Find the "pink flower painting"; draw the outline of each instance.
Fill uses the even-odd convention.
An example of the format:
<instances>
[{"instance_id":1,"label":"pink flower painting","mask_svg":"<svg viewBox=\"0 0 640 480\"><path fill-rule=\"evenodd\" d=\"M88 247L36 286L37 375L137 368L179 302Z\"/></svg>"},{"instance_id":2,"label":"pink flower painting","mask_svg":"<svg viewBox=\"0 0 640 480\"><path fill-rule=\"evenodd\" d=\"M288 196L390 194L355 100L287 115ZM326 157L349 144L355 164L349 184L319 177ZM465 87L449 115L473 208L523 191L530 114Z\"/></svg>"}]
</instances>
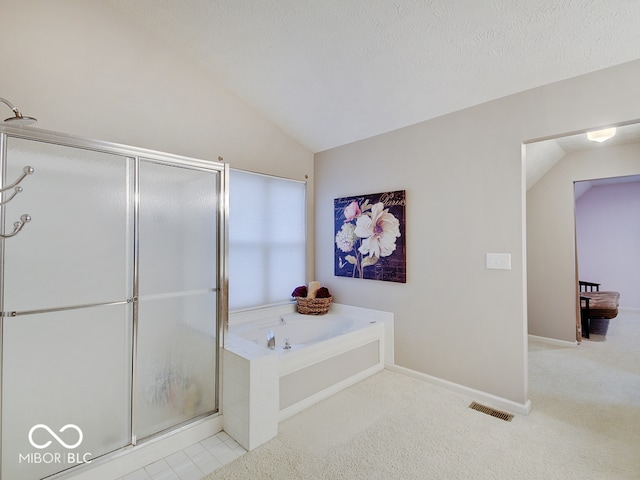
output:
<instances>
[{"instance_id":1,"label":"pink flower painting","mask_svg":"<svg viewBox=\"0 0 640 480\"><path fill-rule=\"evenodd\" d=\"M335 256L334 273L338 276L399 282L406 283L406 265L405 244L403 235L405 216L405 190L352 197L334 199L335 245Z\"/></svg>"}]
</instances>

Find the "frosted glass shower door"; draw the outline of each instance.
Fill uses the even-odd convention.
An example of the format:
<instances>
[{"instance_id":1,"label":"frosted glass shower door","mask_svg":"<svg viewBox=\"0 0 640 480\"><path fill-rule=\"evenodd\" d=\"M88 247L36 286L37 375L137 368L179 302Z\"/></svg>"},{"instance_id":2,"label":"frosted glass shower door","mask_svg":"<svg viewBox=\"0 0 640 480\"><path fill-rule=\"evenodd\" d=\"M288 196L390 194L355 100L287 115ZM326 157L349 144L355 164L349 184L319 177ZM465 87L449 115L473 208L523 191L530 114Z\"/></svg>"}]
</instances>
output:
<instances>
[{"instance_id":1,"label":"frosted glass shower door","mask_svg":"<svg viewBox=\"0 0 640 480\"><path fill-rule=\"evenodd\" d=\"M36 172L21 181L23 190L4 206L4 233L11 232L11 224L26 212L33 218L16 236L2 241L3 254L2 387L2 479L21 480L37 479L75 466L130 444L132 347L133 289L133 214L129 176L133 169L132 160L123 156L40 141L9 137L7 141L5 185L19 177L25 166L32 166Z\"/></svg>"},{"instance_id":2,"label":"frosted glass shower door","mask_svg":"<svg viewBox=\"0 0 640 480\"><path fill-rule=\"evenodd\" d=\"M121 304L91 308L34 314L4 319L3 366L2 479L21 480L35 480L98 458L102 455L130 444L130 391L129 384L131 376L131 305Z\"/></svg>"},{"instance_id":3,"label":"frosted glass shower door","mask_svg":"<svg viewBox=\"0 0 640 480\"><path fill-rule=\"evenodd\" d=\"M219 173L141 160L139 168L139 249L137 321L137 356L135 373L134 434L138 438L144 438L216 409L217 312L217 215Z\"/></svg>"},{"instance_id":4,"label":"frosted glass shower door","mask_svg":"<svg viewBox=\"0 0 640 480\"><path fill-rule=\"evenodd\" d=\"M5 206L5 232L11 232L11 224L26 212L33 218L17 236L4 241L5 257L4 311L27 311L120 301L132 297L132 227L133 214L129 178L132 160L122 156L78 148L10 137L7 142L6 182L11 182L20 176L25 166L31 166L36 171L21 182L22 192Z\"/></svg>"}]
</instances>

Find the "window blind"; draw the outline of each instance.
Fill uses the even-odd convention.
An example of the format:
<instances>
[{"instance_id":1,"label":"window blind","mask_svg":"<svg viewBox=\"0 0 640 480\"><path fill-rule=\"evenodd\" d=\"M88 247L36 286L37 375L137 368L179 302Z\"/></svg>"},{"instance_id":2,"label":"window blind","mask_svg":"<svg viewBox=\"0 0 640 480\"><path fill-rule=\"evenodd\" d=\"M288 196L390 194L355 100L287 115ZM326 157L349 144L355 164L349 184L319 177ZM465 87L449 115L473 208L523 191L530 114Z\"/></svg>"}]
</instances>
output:
<instances>
[{"instance_id":1,"label":"window blind","mask_svg":"<svg viewBox=\"0 0 640 480\"><path fill-rule=\"evenodd\" d=\"M229 206L229 309L234 310L262 306L291 300L290 294L296 286L305 284L306 228L306 206L305 198L306 184L302 182L232 169L230 173Z\"/></svg>"}]
</instances>

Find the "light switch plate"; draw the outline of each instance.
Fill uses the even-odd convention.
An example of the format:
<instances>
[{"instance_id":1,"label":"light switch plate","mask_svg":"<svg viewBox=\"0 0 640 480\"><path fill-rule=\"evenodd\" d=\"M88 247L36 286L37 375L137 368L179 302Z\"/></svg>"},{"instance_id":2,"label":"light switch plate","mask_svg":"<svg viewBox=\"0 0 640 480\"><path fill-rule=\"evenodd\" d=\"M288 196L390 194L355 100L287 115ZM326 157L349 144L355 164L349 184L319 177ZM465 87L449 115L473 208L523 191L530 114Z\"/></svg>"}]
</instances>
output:
<instances>
[{"instance_id":1,"label":"light switch plate","mask_svg":"<svg viewBox=\"0 0 640 480\"><path fill-rule=\"evenodd\" d=\"M486 253L486 268L491 269L502 269L511 270L511 254L503 253Z\"/></svg>"}]
</instances>

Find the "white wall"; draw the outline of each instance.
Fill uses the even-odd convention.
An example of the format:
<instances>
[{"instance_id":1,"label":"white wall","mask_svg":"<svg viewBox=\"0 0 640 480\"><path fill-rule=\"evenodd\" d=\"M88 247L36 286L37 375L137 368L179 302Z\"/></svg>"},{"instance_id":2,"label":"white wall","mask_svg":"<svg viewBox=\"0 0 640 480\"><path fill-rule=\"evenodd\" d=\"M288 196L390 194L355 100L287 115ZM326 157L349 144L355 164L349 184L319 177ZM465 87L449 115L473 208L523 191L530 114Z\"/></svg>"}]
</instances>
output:
<instances>
[{"instance_id":1,"label":"white wall","mask_svg":"<svg viewBox=\"0 0 640 480\"><path fill-rule=\"evenodd\" d=\"M529 334L569 341L576 341L577 294L575 248L574 181L640 174L640 144L634 144L608 147L604 144L600 148L568 154L561 160L527 192L528 304Z\"/></svg>"},{"instance_id":2,"label":"white wall","mask_svg":"<svg viewBox=\"0 0 640 480\"><path fill-rule=\"evenodd\" d=\"M637 96L636 80L640 74L640 62L635 62L532 90L321 153L316 154L316 270L318 279L329 286L337 302L395 312L396 364L524 405L528 399L524 237L524 194L522 170L522 142L640 117L640 104L628 100ZM397 284L333 276L333 198L400 189L407 190L407 284ZM485 269L486 252L512 253L512 271Z\"/></svg>"},{"instance_id":3,"label":"white wall","mask_svg":"<svg viewBox=\"0 0 640 480\"><path fill-rule=\"evenodd\" d=\"M215 161L220 156L233 167L302 180L308 175L308 227L309 247L308 276L313 277L313 153L288 136L233 95L218 85L215 80L176 55L168 45L159 43L145 31L141 30L118 10L99 0L36 0L20 1L0 0L0 9L3 26L0 30L0 58L3 66L0 84L0 96L14 103L24 114L38 118L37 128ZM2 119L12 115L9 109L0 104Z\"/></svg>"}]
</instances>

